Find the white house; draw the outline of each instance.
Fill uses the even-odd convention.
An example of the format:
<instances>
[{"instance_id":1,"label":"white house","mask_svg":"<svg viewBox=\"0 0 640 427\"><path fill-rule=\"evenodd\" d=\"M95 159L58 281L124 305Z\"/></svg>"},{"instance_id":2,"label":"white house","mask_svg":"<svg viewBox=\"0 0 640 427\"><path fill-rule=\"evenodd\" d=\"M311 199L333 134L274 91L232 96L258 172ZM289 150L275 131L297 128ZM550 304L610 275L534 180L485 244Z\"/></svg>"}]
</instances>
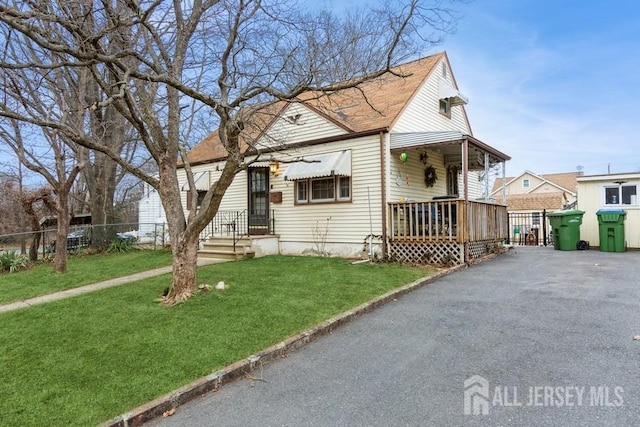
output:
<instances>
[{"instance_id":1,"label":"white house","mask_svg":"<svg viewBox=\"0 0 640 427\"><path fill-rule=\"evenodd\" d=\"M258 253L296 254L325 252L335 255L353 257L372 253L402 260L462 263L492 250L506 235L506 208L499 204L476 200L489 193L488 172L492 166L510 159L506 154L473 137L464 105L469 101L458 89L447 55L443 52L396 67L393 72L355 88L320 96L316 93L305 93L293 102L277 102L270 106L271 115L259 128L243 131L245 138L264 151L257 159L248 148L246 152L247 169L238 174L223 198L218 215L201 235L207 239L228 235L250 237L248 244ZM227 155L214 132L194 147L188 154L200 196L216 180ZM192 195L184 187L183 207ZM181 170L181 182L186 183L186 174ZM486 177L481 183L477 176Z\"/></svg>"}]
</instances>

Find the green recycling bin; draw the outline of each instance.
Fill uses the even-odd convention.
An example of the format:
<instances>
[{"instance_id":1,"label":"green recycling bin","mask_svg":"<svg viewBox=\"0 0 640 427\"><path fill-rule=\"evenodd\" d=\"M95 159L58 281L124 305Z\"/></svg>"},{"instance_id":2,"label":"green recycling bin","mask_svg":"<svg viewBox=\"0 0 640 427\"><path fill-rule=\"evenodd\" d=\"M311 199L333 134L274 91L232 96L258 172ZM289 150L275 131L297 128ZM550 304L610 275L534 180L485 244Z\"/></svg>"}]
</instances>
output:
<instances>
[{"instance_id":1,"label":"green recycling bin","mask_svg":"<svg viewBox=\"0 0 640 427\"><path fill-rule=\"evenodd\" d=\"M577 245L580 240L580 227L584 213L584 211L576 210L563 210L546 213L552 229L554 249L567 251L577 249Z\"/></svg>"},{"instance_id":2,"label":"green recycling bin","mask_svg":"<svg viewBox=\"0 0 640 427\"><path fill-rule=\"evenodd\" d=\"M623 252L626 250L625 243L625 235L624 222L626 218L626 211L619 209L601 209L596 212L598 219L599 229L600 251L605 252Z\"/></svg>"}]
</instances>

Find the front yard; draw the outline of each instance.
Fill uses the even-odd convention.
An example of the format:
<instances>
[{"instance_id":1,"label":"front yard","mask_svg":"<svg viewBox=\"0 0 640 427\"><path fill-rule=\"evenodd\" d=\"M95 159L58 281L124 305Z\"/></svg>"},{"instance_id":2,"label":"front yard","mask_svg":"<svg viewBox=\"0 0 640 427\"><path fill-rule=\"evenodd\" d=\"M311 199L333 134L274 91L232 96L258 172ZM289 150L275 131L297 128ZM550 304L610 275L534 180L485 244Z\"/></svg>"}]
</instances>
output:
<instances>
[{"instance_id":1,"label":"front yard","mask_svg":"<svg viewBox=\"0 0 640 427\"><path fill-rule=\"evenodd\" d=\"M0 274L0 304L4 304L81 286L160 267L171 265L172 255L170 251L162 250L134 250L128 253L70 256L68 260L68 271L64 274L55 274L51 263L41 263L25 271L9 274Z\"/></svg>"},{"instance_id":2,"label":"front yard","mask_svg":"<svg viewBox=\"0 0 640 427\"><path fill-rule=\"evenodd\" d=\"M185 304L170 308L159 305L156 300L168 283L168 275L0 315L0 378L2 425L95 425L212 372L372 298L434 272L430 269L388 264L351 264L342 259L274 256L243 261L206 266L199 269L199 282L214 285L222 279L228 285L227 290L202 292Z\"/></svg>"}]
</instances>

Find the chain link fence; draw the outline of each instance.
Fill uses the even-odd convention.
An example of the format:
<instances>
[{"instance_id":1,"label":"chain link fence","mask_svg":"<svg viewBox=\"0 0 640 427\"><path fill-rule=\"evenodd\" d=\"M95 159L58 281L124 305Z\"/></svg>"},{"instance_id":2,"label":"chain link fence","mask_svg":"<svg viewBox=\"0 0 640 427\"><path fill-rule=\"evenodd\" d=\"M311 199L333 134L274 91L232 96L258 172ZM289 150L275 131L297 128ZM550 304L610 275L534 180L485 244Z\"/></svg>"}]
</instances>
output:
<instances>
[{"instance_id":1,"label":"chain link fence","mask_svg":"<svg viewBox=\"0 0 640 427\"><path fill-rule=\"evenodd\" d=\"M85 225L71 226L67 235L67 250L71 253L77 252L90 247L107 247L112 241L117 239L130 241L139 246L156 250L164 247L169 244L168 227L166 223L121 223L119 224L97 225ZM35 231L0 235L0 253L10 251L26 254L32 249L40 256L44 257L55 252L57 231L54 227Z\"/></svg>"}]
</instances>

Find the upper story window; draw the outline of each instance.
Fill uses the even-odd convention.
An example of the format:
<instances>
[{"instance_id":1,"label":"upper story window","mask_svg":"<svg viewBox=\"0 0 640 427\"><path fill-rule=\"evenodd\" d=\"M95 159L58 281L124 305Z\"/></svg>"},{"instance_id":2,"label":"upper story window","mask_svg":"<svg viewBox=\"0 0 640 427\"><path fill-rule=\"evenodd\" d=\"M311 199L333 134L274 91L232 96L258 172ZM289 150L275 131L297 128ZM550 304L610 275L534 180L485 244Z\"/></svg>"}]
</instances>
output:
<instances>
[{"instance_id":1,"label":"upper story window","mask_svg":"<svg viewBox=\"0 0 640 427\"><path fill-rule=\"evenodd\" d=\"M523 188L529 188L530 186L530 180L528 179L524 179L523 178L522 183Z\"/></svg>"},{"instance_id":2,"label":"upper story window","mask_svg":"<svg viewBox=\"0 0 640 427\"><path fill-rule=\"evenodd\" d=\"M439 99L439 111L440 113L448 118L451 118L451 103L449 98Z\"/></svg>"},{"instance_id":3,"label":"upper story window","mask_svg":"<svg viewBox=\"0 0 640 427\"><path fill-rule=\"evenodd\" d=\"M604 186L605 205L637 205L637 184L621 184L619 185Z\"/></svg>"}]
</instances>

